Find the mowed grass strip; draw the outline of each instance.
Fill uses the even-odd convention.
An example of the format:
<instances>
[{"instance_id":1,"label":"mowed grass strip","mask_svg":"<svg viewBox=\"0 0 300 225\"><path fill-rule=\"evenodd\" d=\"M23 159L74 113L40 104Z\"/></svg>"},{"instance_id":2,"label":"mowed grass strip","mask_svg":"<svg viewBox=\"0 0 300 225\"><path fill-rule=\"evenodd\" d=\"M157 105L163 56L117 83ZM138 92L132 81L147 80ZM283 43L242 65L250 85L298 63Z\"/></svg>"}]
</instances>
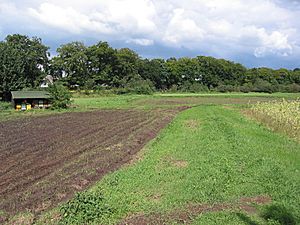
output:
<instances>
[{"instance_id":1,"label":"mowed grass strip","mask_svg":"<svg viewBox=\"0 0 300 225\"><path fill-rule=\"evenodd\" d=\"M77 195L77 197L46 215L40 218L39 223L83 224L116 224L121 223L141 224L150 217L155 225L155 215L161 221L172 224L179 224L186 221L169 215L179 214L196 206L213 210L198 210L199 214L192 213L186 222L196 224L280 224L283 220L295 224L300 220L300 210L299 206L300 198L300 144L278 134L272 132L259 124L244 117L237 110L225 108L221 106L200 106L184 111L151 143L144 149L142 159L106 177L91 189ZM52 215L57 215L54 221ZM268 201L259 201L266 198Z\"/></svg>"}]
</instances>

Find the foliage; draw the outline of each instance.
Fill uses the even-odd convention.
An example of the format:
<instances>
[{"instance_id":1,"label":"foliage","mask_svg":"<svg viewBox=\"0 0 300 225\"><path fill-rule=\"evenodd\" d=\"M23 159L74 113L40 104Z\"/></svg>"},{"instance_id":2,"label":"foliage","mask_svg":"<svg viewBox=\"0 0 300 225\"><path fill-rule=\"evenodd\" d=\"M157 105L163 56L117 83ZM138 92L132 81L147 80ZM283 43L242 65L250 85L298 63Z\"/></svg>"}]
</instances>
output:
<instances>
[{"instance_id":1,"label":"foliage","mask_svg":"<svg viewBox=\"0 0 300 225\"><path fill-rule=\"evenodd\" d=\"M83 43L79 42L74 42L63 45L57 49L58 55L52 58L51 63L52 72L54 77L60 78L64 78L67 83L69 87L73 88L77 86L83 86L86 80L88 79L87 74L87 62L88 58L86 54L86 48Z\"/></svg>"},{"instance_id":2,"label":"foliage","mask_svg":"<svg viewBox=\"0 0 300 225\"><path fill-rule=\"evenodd\" d=\"M215 89L218 91L222 93L231 92L235 92L239 91L239 88L235 86L231 85L220 85Z\"/></svg>"},{"instance_id":3,"label":"foliage","mask_svg":"<svg viewBox=\"0 0 300 225\"><path fill-rule=\"evenodd\" d=\"M12 104L9 102L4 102L0 101L0 111L8 110L12 109Z\"/></svg>"},{"instance_id":4,"label":"foliage","mask_svg":"<svg viewBox=\"0 0 300 225\"><path fill-rule=\"evenodd\" d=\"M185 82L180 86L180 90L184 92L196 93L203 92L207 92L209 91L208 87L200 83L196 82L190 83L192 82L187 81Z\"/></svg>"},{"instance_id":5,"label":"foliage","mask_svg":"<svg viewBox=\"0 0 300 225\"><path fill-rule=\"evenodd\" d=\"M51 96L51 99L52 103L51 108L54 109L67 108L71 103L71 98L72 96L70 92L62 83L57 82L52 85L49 86L48 90Z\"/></svg>"},{"instance_id":6,"label":"foliage","mask_svg":"<svg viewBox=\"0 0 300 225\"><path fill-rule=\"evenodd\" d=\"M105 215L109 215L113 213L112 208L105 204L104 197L101 193L97 193L85 191L81 193L77 193L75 197L60 208L60 210L62 217L61 224L86 224L92 221L101 219Z\"/></svg>"},{"instance_id":7,"label":"foliage","mask_svg":"<svg viewBox=\"0 0 300 225\"><path fill-rule=\"evenodd\" d=\"M122 93L126 93L143 94L148 95L153 93L155 89L153 83L149 80L144 80L138 77L137 78L133 78L130 80L128 82L122 89L119 89L119 94L122 90L124 92Z\"/></svg>"},{"instance_id":8,"label":"foliage","mask_svg":"<svg viewBox=\"0 0 300 225\"><path fill-rule=\"evenodd\" d=\"M261 79L258 79L253 85L253 91L258 92L273 93L275 90L274 86L269 82L265 80Z\"/></svg>"},{"instance_id":9,"label":"foliage","mask_svg":"<svg viewBox=\"0 0 300 225\"><path fill-rule=\"evenodd\" d=\"M222 92L242 91L243 92L262 92L271 93L280 91L283 92L300 92L300 69L289 70L285 69L255 68L248 69L241 64L226 60L203 56L199 56L192 58L185 57L181 58L176 58L172 57L166 60L158 58L154 59L143 59L135 52L128 48L114 49L106 42L101 41L96 44L89 46L85 46L84 43L76 41L62 45L57 49L57 55L49 59L48 47L44 46L39 38L35 37L31 38L17 34L13 35L8 35L4 41L0 42L0 92L3 92L6 98L10 90L19 90L25 88L36 88L39 84L42 78L47 74L52 75L55 80L63 80L70 89L77 90L95 90L104 87L108 89L117 89L119 93L126 93L125 86L130 81L138 77L153 84L155 90L162 91L170 90L174 91L177 86L177 91L192 92L205 92L209 90L214 90ZM140 85L146 85L142 81Z\"/></svg>"},{"instance_id":10,"label":"foliage","mask_svg":"<svg viewBox=\"0 0 300 225\"><path fill-rule=\"evenodd\" d=\"M26 36L16 34L14 35L8 35L4 41L0 42L0 93L3 92L6 99L9 92L13 90L20 90L26 87L30 87L33 88L38 87L41 81L44 77L48 68L48 59L49 55L48 51L48 47L42 44L41 39L36 37L30 38Z\"/></svg>"}]
</instances>

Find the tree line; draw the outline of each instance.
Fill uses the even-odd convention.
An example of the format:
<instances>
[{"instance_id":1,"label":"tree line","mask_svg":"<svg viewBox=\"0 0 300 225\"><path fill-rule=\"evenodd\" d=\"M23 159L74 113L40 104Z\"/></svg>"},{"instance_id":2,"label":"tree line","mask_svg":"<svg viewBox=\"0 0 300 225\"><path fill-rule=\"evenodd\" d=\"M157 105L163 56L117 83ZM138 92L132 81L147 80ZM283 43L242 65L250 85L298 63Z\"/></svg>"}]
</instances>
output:
<instances>
[{"instance_id":1,"label":"tree line","mask_svg":"<svg viewBox=\"0 0 300 225\"><path fill-rule=\"evenodd\" d=\"M57 55L51 58L48 47L43 44L41 39L37 37L30 37L18 34L6 36L6 39L0 42L0 91L4 96L12 90L20 90L26 88L38 88L45 75L52 75L55 80L63 81L65 85L71 89L92 90L114 89L119 93L133 92L138 93L150 93L154 91L178 91L195 92L212 91L229 92L233 91L252 92L300 92L300 69L289 70L284 68L276 70L269 68L253 68L249 69L242 65L228 60L204 56L176 58L162 59L146 59L141 57L135 52L128 48L114 49L106 42L101 41L94 45L86 46L81 42L73 42L61 45L57 50Z\"/></svg>"}]
</instances>

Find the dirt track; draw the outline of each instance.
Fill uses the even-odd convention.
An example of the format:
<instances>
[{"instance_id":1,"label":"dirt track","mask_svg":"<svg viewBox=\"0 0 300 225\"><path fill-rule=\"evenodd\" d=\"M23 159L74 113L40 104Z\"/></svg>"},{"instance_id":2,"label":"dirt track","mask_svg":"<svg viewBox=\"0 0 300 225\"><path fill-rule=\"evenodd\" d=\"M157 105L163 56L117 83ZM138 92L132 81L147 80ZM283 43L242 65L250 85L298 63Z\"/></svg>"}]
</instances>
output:
<instances>
[{"instance_id":1,"label":"dirt track","mask_svg":"<svg viewBox=\"0 0 300 225\"><path fill-rule=\"evenodd\" d=\"M137 153L149 140L153 139L162 128L171 121L175 114L182 109L174 110L154 110L150 111L132 110L107 110L79 113L69 113L44 117L38 117L14 121L0 122L0 209L11 216L21 211L28 210L37 214L54 206L58 203L72 197L75 192L82 190L101 178L105 174L115 170L132 159L133 155Z\"/></svg>"}]
</instances>

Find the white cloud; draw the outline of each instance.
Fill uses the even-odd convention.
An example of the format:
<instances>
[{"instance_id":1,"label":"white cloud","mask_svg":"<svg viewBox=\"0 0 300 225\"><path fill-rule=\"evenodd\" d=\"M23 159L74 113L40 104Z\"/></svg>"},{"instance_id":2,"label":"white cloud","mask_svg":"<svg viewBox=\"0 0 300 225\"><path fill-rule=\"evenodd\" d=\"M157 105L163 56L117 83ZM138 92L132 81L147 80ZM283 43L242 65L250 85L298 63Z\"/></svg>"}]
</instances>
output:
<instances>
[{"instance_id":1,"label":"white cloud","mask_svg":"<svg viewBox=\"0 0 300 225\"><path fill-rule=\"evenodd\" d=\"M60 7L49 3L44 3L40 5L38 11L37 9L29 8L28 11L29 14L43 23L48 25L66 30L75 33L80 33L85 30L94 31L98 31L102 33L110 33L113 31L100 21L96 21L92 20L89 16L82 14L71 7L65 8Z\"/></svg>"},{"instance_id":2,"label":"white cloud","mask_svg":"<svg viewBox=\"0 0 300 225\"><path fill-rule=\"evenodd\" d=\"M291 54L293 49L291 45L288 41L288 36L278 31L274 31L270 34L267 34L265 30L264 29L260 29L258 33L259 36L262 43L261 46L256 48L254 54L257 57L262 57L269 53L271 53L283 56L287 56Z\"/></svg>"},{"instance_id":3,"label":"white cloud","mask_svg":"<svg viewBox=\"0 0 300 225\"><path fill-rule=\"evenodd\" d=\"M145 39L130 39L126 41L128 43L132 43L143 46L150 46L154 44L154 41L153 40Z\"/></svg>"},{"instance_id":4,"label":"white cloud","mask_svg":"<svg viewBox=\"0 0 300 225\"><path fill-rule=\"evenodd\" d=\"M27 13L27 17L32 19L33 23L39 24L41 30L48 29L59 29L67 34L101 39L102 36L107 40L117 40L144 46L159 45L178 48L182 47L196 51L200 53L204 51L214 53L220 56L234 54L236 52L250 54L256 57L279 56L290 56L299 48L300 28L300 22L298 22L299 8L286 7L284 1L274 0L181 0L89 0L85 1L77 0L26 0L22 1L12 0L0 0L0 18L13 17L8 12L14 13L14 15Z\"/></svg>"},{"instance_id":5,"label":"white cloud","mask_svg":"<svg viewBox=\"0 0 300 225\"><path fill-rule=\"evenodd\" d=\"M92 31L101 34L112 34L114 35L120 33L144 33L153 32L156 28L154 23L152 22L151 17L155 14L155 10L151 4L151 1L143 0L113 0L109 1L105 1L91 2L94 7L88 8L83 5L89 5L88 3L80 1L72 2L71 6L66 6L55 1L40 4L38 8L28 8L28 14L45 24L63 29L73 33L82 33L88 31ZM84 9L80 9L82 5Z\"/></svg>"},{"instance_id":6,"label":"white cloud","mask_svg":"<svg viewBox=\"0 0 300 225\"><path fill-rule=\"evenodd\" d=\"M198 42L202 40L205 33L205 31L200 28L193 19L187 17L186 18L184 9L175 9L171 18L168 24L167 25L165 33L163 39L166 42L170 42L170 44L181 45L187 41L189 41L189 43L193 42ZM185 45L189 46L189 44Z\"/></svg>"}]
</instances>

